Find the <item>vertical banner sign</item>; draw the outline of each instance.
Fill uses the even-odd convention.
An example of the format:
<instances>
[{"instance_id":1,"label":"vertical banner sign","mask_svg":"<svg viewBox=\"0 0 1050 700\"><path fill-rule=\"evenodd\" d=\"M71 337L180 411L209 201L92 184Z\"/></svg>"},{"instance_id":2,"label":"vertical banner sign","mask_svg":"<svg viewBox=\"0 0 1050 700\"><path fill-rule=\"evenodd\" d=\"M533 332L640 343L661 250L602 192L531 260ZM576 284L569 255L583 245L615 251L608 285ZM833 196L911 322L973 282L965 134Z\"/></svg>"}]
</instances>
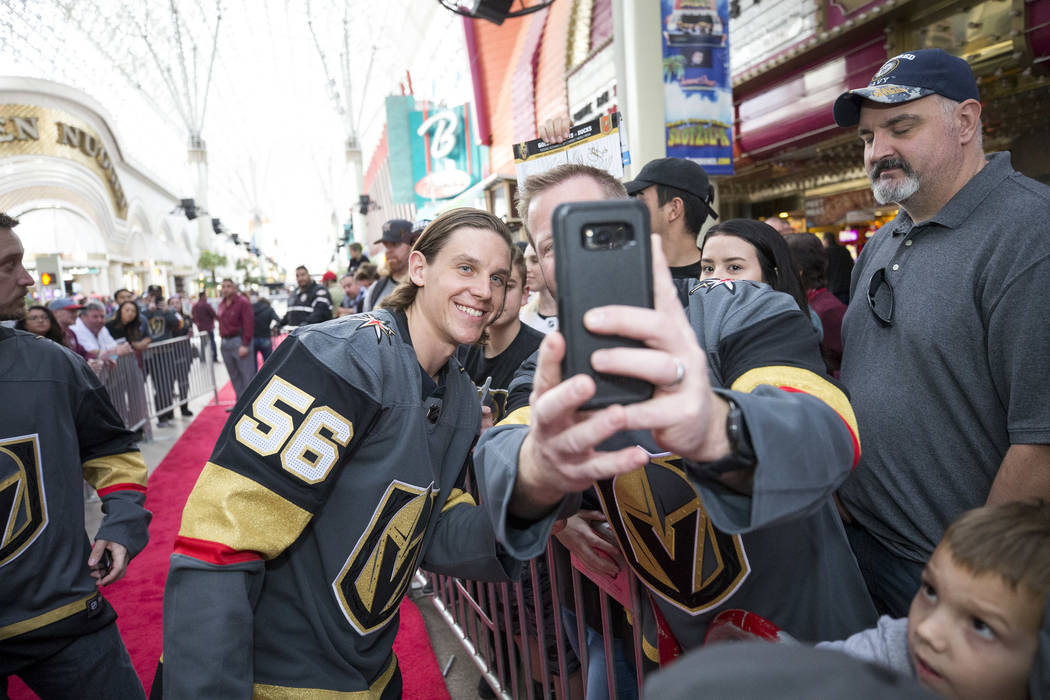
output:
<instances>
[{"instance_id":1,"label":"vertical banner sign","mask_svg":"<svg viewBox=\"0 0 1050 700\"><path fill-rule=\"evenodd\" d=\"M733 174L732 145L733 108L730 75L728 24L728 0L660 0L663 20L663 73L666 119L665 127L667 156L694 159L711 175Z\"/></svg>"},{"instance_id":2,"label":"vertical banner sign","mask_svg":"<svg viewBox=\"0 0 1050 700\"><path fill-rule=\"evenodd\" d=\"M421 210L428 205L440 205L442 201L451 199L480 181L481 165L480 147L475 144L474 126L472 122L470 104L451 107L426 108L409 112L409 131L412 141L412 179L416 207Z\"/></svg>"}]
</instances>

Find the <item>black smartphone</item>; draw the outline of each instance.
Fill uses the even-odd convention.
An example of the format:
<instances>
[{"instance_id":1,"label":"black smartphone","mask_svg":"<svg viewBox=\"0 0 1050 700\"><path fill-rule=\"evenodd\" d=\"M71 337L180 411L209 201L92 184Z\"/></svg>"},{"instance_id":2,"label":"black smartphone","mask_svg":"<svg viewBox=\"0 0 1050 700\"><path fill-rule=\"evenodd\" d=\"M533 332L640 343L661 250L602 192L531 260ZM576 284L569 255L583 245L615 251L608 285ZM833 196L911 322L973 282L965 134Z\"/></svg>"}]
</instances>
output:
<instances>
[{"instance_id":1,"label":"black smartphone","mask_svg":"<svg viewBox=\"0 0 1050 700\"><path fill-rule=\"evenodd\" d=\"M100 578L105 578L110 572L112 568L112 557L110 551L107 549L103 551L99 561L93 568L100 574Z\"/></svg>"},{"instance_id":2,"label":"black smartphone","mask_svg":"<svg viewBox=\"0 0 1050 700\"><path fill-rule=\"evenodd\" d=\"M621 337L593 334L583 327L584 312L594 307L614 304L653 308L653 295L649 213L644 203L631 199L617 200L560 204L553 212L553 234L555 250L559 329L566 339L566 353L562 365L563 378L583 373L593 376L597 386L596 394L582 407L588 409L642 401L652 397L653 385L639 379L597 372L591 367L590 356L597 349L619 347L643 347L642 342Z\"/></svg>"}]
</instances>

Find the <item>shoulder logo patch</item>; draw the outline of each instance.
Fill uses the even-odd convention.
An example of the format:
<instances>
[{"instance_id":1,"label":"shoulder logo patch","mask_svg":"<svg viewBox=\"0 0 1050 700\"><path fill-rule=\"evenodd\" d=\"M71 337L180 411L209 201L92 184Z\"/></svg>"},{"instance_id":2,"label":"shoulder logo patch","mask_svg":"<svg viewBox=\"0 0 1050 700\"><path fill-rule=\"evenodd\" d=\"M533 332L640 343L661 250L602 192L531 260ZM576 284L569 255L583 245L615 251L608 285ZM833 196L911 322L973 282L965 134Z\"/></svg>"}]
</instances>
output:
<instances>
[{"instance_id":1,"label":"shoulder logo patch","mask_svg":"<svg viewBox=\"0 0 1050 700\"><path fill-rule=\"evenodd\" d=\"M712 278L703 280L689 291L690 294L702 289L708 292L713 289L722 286L730 292L735 294L736 290L736 285L735 280L729 279L719 279Z\"/></svg>"},{"instance_id":2,"label":"shoulder logo patch","mask_svg":"<svg viewBox=\"0 0 1050 700\"><path fill-rule=\"evenodd\" d=\"M0 440L0 567L4 566L24 552L39 536L48 524L47 507L38 441L36 434Z\"/></svg>"},{"instance_id":3,"label":"shoulder logo patch","mask_svg":"<svg viewBox=\"0 0 1050 700\"><path fill-rule=\"evenodd\" d=\"M377 340L380 345L384 337L393 338L394 332L386 322L370 314L365 314L365 320L354 330L360 330L370 328L374 330Z\"/></svg>"}]
</instances>

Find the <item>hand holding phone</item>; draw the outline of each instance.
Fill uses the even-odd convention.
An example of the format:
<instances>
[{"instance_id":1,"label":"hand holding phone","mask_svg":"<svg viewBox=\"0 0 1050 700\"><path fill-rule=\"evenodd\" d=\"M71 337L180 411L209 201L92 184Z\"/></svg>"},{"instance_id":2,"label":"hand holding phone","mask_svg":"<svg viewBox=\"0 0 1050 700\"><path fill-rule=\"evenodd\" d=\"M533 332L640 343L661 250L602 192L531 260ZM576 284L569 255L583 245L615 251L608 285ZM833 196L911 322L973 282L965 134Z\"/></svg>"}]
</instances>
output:
<instances>
[{"instance_id":1,"label":"hand holding phone","mask_svg":"<svg viewBox=\"0 0 1050 700\"><path fill-rule=\"evenodd\" d=\"M610 450L600 449L604 441L623 430L648 430L659 448L701 462L720 460L730 451L725 429L728 405L712 391L705 353L682 307L657 236L651 238L654 309L618 305L592 310L586 314L586 328L601 336L622 336L636 340L642 347L619 347L597 350L589 356L596 371L643 379L655 389L651 400L586 412L580 410L596 389L590 377L564 375L562 367L567 343L561 332L547 334L541 345L532 384L530 429L519 451L518 476L510 509L516 516L537 518L548 512L566 494L590 488L593 482L634 471L650 461L650 454L636 446ZM563 274L559 258L556 270Z\"/></svg>"}]
</instances>

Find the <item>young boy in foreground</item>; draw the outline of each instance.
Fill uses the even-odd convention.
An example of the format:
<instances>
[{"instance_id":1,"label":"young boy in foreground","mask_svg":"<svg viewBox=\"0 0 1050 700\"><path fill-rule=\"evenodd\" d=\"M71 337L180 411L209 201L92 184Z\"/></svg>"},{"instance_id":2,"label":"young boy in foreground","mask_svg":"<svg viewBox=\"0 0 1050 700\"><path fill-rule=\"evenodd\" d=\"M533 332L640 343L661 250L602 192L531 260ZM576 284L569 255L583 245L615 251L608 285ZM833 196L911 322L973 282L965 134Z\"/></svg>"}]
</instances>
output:
<instances>
[{"instance_id":1,"label":"young boy in foreground","mask_svg":"<svg viewBox=\"0 0 1050 700\"><path fill-rule=\"evenodd\" d=\"M823 643L817 647L839 650L859 658L874 661L917 679L924 686L943 698L974 700L1024 700L1050 697L1049 665L1037 656L1050 656L1046 642L1040 643L1040 629L1050 625L1044 611L1050 589L1050 503L1039 501L986 506L965 513L949 527L922 573L922 584L911 605L907 619L880 618L877 626L842 641Z\"/></svg>"}]
</instances>

